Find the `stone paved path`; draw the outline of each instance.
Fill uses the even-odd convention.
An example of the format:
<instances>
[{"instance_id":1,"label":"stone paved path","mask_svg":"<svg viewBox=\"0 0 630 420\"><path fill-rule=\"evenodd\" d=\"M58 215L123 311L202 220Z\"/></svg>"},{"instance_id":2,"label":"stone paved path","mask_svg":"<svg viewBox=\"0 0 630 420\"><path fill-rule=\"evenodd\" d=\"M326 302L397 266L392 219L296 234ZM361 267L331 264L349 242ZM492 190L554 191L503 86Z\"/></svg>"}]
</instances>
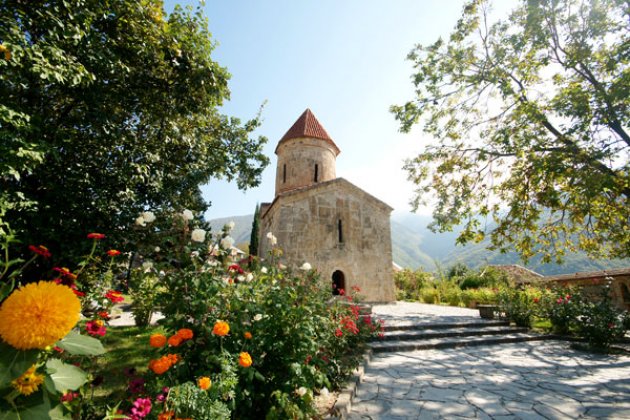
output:
<instances>
[{"instance_id":1,"label":"stone paved path","mask_svg":"<svg viewBox=\"0 0 630 420\"><path fill-rule=\"evenodd\" d=\"M545 341L490 346L439 350L425 350L378 355L373 358L366 370L363 382L359 386L348 418L353 420L362 419L449 419L470 418L493 419L630 419L630 355L598 355L570 349L568 342ZM375 312L389 313L392 321L402 322L408 316L423 318L422 310L428 311L427 318L438 317L435 311L444 311L444 317L475 318L473 313L463 313L461 309L440 307L426 308L412 304L408 307L400 304L375 307Z\"/></svg>"}]
</instances>

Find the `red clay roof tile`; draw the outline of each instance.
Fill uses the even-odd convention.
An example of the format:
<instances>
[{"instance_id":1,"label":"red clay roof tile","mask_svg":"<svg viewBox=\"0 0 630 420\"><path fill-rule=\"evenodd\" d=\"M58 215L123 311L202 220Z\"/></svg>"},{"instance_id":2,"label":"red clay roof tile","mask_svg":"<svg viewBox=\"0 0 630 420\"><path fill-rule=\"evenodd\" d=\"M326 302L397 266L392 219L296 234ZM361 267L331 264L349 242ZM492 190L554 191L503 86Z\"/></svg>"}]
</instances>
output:
<instances>
[{"instance_id":1,"label":"red clay roof tile","mask_svg":"<svg viewBox=\"0 0 630 420\"><path fill-rule=\"evenodd\" d=\"M325 141L332 146L337 156L340 152L339 149L326 131L316 118L310 109L307 108L301 116L296 121L293 125L285 134L278 143L278 147L283 142L291 139L307 137L320 139ZM278 149L276 147L276 154Z\"/></svg>"}]
</instances>

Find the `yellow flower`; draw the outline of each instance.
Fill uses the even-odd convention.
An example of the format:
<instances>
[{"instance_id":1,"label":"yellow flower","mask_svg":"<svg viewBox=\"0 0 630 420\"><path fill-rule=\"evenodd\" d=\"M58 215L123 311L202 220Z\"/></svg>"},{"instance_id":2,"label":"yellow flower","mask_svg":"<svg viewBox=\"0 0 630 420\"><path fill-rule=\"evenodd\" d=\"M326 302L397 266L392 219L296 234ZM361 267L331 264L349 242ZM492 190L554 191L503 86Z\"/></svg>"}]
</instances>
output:
<instances>
[{"instance_id":1,"label":"yellow flower","mask_svg":"<svg viewBox=\"0 0 630 420\"><path fill-rule=\"evenodd\" d=\"M230 329L229 324L223 321L217 321L214 326L213 329L212 333L215 335L220 336L225 336L229 333Z\"/></svg>"},{"instance_id":2,"label":"yellow flower","mask_svg":"<svg viewBox=\"0 0 630 420\"><path fill-rule=\"evenodd\" d=\"M36 366L32 365L26 372L16 379L11 382L12 386L23 395L29 395L36 391L39 387L44 381L44 376L36 373Z\"/></svg>"},{"instance_id":3,"label":"yellow flower","mask_svg":"<svg viewBox=\"0 0 630 420\"><path fill-rule=\"evenodd\" d=\"M11 53L9 49L4 45L0 44L0 53L4 53L4 57L7 61L11 59Z\"/></svg>"},{"instance_id":4,"label":"yellow flower","mask_svg":"<svg viewBox=\"0 0 630 420\"><path fill-rule=\"evenodd\" d=\"M252 359L248 352L241 352L239 356L239 365L246 368L250 367L252 364Z\"/></svg>"},{"instance_id":5,"label":"yellow flower","mask_svg":"<svg viewBox=\"0 0 630 420\"><path fill-rule=\"evenodd\" d=\"M206 390L210 388L212 384L210 378L208 377L202 377L198 379L197 383L199 388L203 390Z\"/></svg>"},{"instance_id":6,"label":"yellow flower","mask_svg":"<svg viewBox=\"0 0 630 420\"><path fill-rule=\"evenodd\" d=\"M80 301L69 287L51 282L41 281L37 283L31 283L16 290L0 305L0 337L10 345L20 350L33 349L44 349L48 346L53 345L67 334L78 323L81 307Z\"/></svg>"}]
</instances>

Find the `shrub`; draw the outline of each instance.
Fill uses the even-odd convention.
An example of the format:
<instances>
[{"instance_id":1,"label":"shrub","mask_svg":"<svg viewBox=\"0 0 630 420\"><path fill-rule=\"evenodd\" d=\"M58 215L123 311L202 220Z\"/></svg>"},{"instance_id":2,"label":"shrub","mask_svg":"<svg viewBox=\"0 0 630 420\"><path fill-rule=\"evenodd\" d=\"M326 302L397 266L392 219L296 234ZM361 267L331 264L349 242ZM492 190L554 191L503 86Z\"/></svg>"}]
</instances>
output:
<instances>
[{"instance_id":1,"label":"shrub","mask_svg":"<svg viewBox=\"0 0 630 420\"><path fill-rule=\"evenodd\" d=\"M583 299L578 289L558 288L550 291L544 294L540 302L541 306L540 316L548 318L554 331L559 334L568 334L572 328L576 326L578 313L579 308Z\"/></svg>"},{"instance_id":2,"label":"shrub","mask_svg":"<svg viewBox=\"0 0 630 420\"><path fill-rule=\"evenodd\" d=\"M624 335L627 327L627 314L613 306L610 294L610 281L602 290L601 298L597 302L583 300L579 301L576 310L576 325L578 333L587 340L589 348L599 351L608 351L612 343Z\"/></svg>"},{"instance_id":3,"label":"shrub","mask_svg":"<svg viewBox=\"0 0 630 420\"><path fill-rule=\"evenodd\" d=\"M428 288L423 288L420 293L420 297L422 301L422 302L430 304L435 304L439 303L440 299L439 298L439 291L433 287L426 287Z\"/></svg>"},{"instance_id":4,"label":"shrub","mask_svg":"<svg viewBox=\"0 0 630 420\"><path fill-rule=\"evenodd\" d=\"M402 300L414 300L418 298L421 290L433 279L432 275L429 273L421 270L417 270L414 272L408 269L407 269L394 273L394 280L396 288L397 299Z\"/></svg>"},{"instance_id":5,"label":"shrub","mask_svg":"<svg viewBox=\"0 0 630 420\"><path fill-rule=\"evenodd\" d=\"M535 288L528 288L519 290L519 289L504 288L499 291L498 296L500 309L505 312L507 316L519 326L527 327L531 327L533 317L538 311L538 303L540 299L541 292Z\"/></svg>"},{"instance_id":6,"label":"shrub","mask_svg":"<svg viewBox=\"0 0 630 420\"><path fill-rule=\"evenodd\" d=\"M209 378L212 385L207 391L207 400L220 411L227 406L233 418L306 418L314 413L313 396L318 389L338 386L358 364L367 341L380 333L380 325L367 316L361 316L356 300L357 290L341 291L339 299L333 299L327 284L320 282L317 273L311 270L294 273L275 262L278 252L274 250L268 262L251 264L231 261L226 240L228 230L224 230L207 252L194 255L191 266L166 272L162 280L164 290L157 298L165 318L160 322L170 334L169 345L157 349L148 383L154 393L165 387L180 389L184 385L187 394L196 401L200 392L189 393L191 387L199 377ZM173 411L179 417L205 418L204 414L174 403L170 391L165 399L164 412ZM182 329L189 330L193 338L184 340L176 337Z\"/></svg>"}]
</instances>

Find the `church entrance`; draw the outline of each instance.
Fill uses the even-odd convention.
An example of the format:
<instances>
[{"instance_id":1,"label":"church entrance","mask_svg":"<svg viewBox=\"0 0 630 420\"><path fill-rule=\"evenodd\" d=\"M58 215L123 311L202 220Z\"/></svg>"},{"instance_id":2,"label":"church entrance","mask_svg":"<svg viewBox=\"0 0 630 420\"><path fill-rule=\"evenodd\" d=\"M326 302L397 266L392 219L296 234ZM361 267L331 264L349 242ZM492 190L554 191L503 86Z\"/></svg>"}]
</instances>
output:
<instances>
[{"instance_id":1,"label":"church entrance","mask_svg":"<svg viewBox=\"0 0 630 420\"><path fill-rule=\"evenodd\" d=\"M345 277L342 271L338 270L336 270L332 275L332 279L333 295L340 295L340 289L344 289L345 291Z\"/></svg>"}]
</instances>

